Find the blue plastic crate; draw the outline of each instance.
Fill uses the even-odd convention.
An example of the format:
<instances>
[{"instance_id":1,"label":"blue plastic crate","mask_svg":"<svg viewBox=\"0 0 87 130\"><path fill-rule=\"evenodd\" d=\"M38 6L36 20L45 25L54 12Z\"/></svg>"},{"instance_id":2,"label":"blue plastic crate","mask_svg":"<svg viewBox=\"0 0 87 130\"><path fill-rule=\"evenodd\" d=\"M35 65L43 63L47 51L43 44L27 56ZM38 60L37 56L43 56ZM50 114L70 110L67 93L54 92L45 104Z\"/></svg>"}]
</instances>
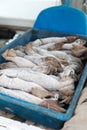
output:
<instances>
[{"instance_id":1,"label":"blue plastic crate","mask_svg":"<svg viewBox=\"0 0 87 130\"><path fill-rule=\"evenodd\" d=\"M25 119L30 120L35 122L49 127L57 130L61 128L65 121L66 121L72 117L74 111L78 100L80 96L80 94L84 86L85 82L87 78L87 64L86 64L83 71L82 75L79 81L77 86L76 87L75 93L71 102L68 108L66 113L63 113L59 112L49 109L33 104L25 101L14 98L4 94L0 94L0 108L1 110L9 112L17 115ZM67 36L67 34L63 34L59 33L51 32L43 30L42 30L33 29L29 30L24 34L16 39L17 40L12 41L9 45L7 45L3 48L0 50L0 54L1 54L6 50L9 48L12 48L16 46L17 45L23 45L27 44L30 41L32 41L38 38L42 38L56 36ZM3 63L5 61L0 55L0 63ZM86 40L87 40L87 37L85 36L79 36L82 38Z\"/></svg>"}]
</instances>

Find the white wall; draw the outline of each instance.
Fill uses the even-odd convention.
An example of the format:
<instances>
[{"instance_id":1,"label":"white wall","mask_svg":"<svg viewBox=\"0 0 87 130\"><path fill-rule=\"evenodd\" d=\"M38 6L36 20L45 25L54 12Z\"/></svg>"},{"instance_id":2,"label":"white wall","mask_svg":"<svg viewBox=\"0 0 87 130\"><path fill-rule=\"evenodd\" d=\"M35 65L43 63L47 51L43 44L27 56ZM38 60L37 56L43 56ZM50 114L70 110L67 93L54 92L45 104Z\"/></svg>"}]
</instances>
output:
<instances>
[{"instance_id":1,"label":"white wall","mask_svg":"<svg viewBox=\"0 0 87 130\"><path fill-rule=\"evenodd\" d=\"M52 6L58 5L61 4L60 0L0 0L0 24L7 25L14 25L18 26L16 25L25 26L32 26L39 12L45 8Z\"/></svg>"}]
</instances>

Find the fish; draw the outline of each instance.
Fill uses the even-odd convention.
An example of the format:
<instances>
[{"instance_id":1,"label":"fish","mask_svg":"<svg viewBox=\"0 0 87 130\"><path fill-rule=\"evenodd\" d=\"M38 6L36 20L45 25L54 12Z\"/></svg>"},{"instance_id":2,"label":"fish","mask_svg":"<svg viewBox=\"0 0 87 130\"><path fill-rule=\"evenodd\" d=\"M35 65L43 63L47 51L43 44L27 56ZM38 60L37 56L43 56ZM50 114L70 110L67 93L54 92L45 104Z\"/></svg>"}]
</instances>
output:
<instances>
[{"instance_id":1,"label":"fish","mask_svg":"<svg viewBox=\"0 0 87 130\"><path fill-rule=\"evenodd\" d=\"M3 87L15 90L16 88L16 90L20 90L31 93L36 96L40 97L41 98L49 97L53 97L53 94L50 92L44 89L44 88L37 84L33 82L28 82L21 79L14 77L16 78L9 77L5 75L1 75L0 78L0 86L4 86Z\"/></svg>"}]
</instances>

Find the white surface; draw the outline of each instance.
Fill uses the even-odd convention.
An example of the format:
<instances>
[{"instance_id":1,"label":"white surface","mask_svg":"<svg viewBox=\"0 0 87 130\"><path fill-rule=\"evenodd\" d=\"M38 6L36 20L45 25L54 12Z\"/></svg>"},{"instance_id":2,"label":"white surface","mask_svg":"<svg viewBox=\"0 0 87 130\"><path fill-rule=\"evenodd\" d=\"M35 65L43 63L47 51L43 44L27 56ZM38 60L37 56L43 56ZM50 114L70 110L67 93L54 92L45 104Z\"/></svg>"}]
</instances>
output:
<instances>
[{"instance_id":1,"label":"white surface","mask_svg":"<svg viewBox=\"0 0 87 130\"><path fill-rule=\"evenodd\" d=\"M5 117L0 116L0 130L46 130L32 125L28 125L26 124L15 120L9 119Z\"/></svg>"},{"instance_id":2,"label":"white surface","mask_svg":"<svg viewBox=\"0 0 87 130\"><path fill-rule=\"evenodd\" d=\"M30 26L28 25L32 26L34 21L41 10L42 10L49 7L59 5L61 4L60 0L0 0L0 24L9 25L15 25L26 26Z\"/></svg>"}]
</instances>

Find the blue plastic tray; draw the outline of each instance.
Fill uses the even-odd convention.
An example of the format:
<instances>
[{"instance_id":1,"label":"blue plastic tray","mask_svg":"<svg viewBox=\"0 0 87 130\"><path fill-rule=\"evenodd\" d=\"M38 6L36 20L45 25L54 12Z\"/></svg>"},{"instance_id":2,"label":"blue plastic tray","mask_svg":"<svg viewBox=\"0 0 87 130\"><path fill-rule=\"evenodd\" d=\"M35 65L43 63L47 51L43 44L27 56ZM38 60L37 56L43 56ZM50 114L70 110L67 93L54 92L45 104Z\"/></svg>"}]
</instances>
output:
<instances>
[{"instance_id":1,"label":"blue plastic tray","mask_svg":"<svg viewBox=\"0 0 87 130\"><path fill-rule=\"evenodd\" d=\"M66 113L63 113L59 112L49 109L33 104L25 101L14 98L4 94L0 94L0 108L1 110L9 112L17 115L25 119L30 120L35 122L49 127L57 130L61 128L65 121L66 121L72 117L74 111L78 100L80 96L80 94L84 86L85 82L87 78L87 64L86 64L83 71L82 75L79 81L77 87L76 85L76 90L70 105L69 106ZM45 31L43 30L39 30L33 29L26 32L26 33L19 37L8 45L7 45L3 48L0 50L0 54L4 52L6 49L15 47L17 45L24 45L28 43L30 41L32 41L38 38L48 37L55 36L66 36L66 34L57 33ZM4 62L4 60L0 55L0 63ZM84 36L81 37L84 39L86 39L86 37Z\"/></svg>"}]
</instances>

